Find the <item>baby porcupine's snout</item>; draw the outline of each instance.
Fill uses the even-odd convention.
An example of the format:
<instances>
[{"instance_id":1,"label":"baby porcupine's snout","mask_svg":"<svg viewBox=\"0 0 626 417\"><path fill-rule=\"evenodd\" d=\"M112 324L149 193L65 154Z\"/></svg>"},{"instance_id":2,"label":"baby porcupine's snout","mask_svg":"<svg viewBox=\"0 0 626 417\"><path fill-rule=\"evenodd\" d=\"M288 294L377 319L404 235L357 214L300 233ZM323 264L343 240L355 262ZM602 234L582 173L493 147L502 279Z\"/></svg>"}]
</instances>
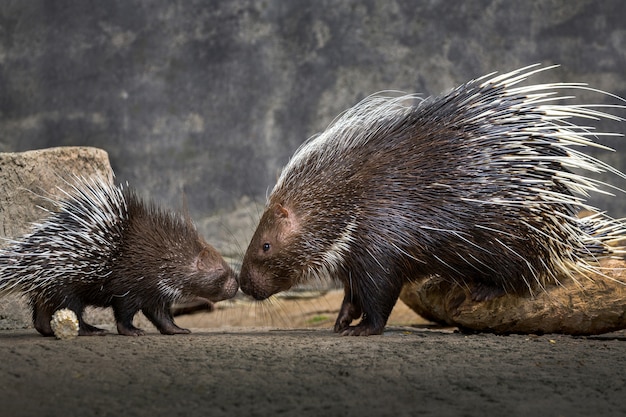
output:
<instances>
[{"instance_id":1,"label":"baby porcupine's snout","mask_svg":"<svg viewBox=\"0 0 626 417\"><path fill-rule=\"evenodd\" d=\"M223 272L219 278L222 283L222 291L221 295L220 300L225 300L234 297L237 292L239 288L239 281L236 272L229 266L224 262Z\"/></svg>"}]
</instances>

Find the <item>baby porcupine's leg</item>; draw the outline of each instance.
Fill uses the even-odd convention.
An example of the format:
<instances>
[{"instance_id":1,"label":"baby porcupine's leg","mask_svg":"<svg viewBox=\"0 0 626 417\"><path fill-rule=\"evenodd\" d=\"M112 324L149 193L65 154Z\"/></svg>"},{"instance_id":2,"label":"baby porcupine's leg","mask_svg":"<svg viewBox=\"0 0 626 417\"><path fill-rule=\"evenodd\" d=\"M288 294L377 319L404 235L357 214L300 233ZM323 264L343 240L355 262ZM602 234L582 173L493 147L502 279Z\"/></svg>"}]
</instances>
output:
<instances>
[{"instance_id":1,"label":"baby porcupine's leg","mask_svg":"<svg viewBox=\"0 0 626 417\"><path fill-rule=\"evenodd\" d=\"M139 310L138 307L129 305L120 299L115 302L112 305L116 322L116 326L119 334L129 336L140 336L146 334L143 330L134 326L132 322L135 315Z\"/></svg>"},{"instance_id":2,"label":"baby porcupine's leg","mask_svg":"<svg viewBox=\"0 0 626 417\"><path fill-rule=\"evenodd\" d=\"M181 328L174 323L171 311L170 306L161 307L143 308L142 311L147 318L153 323L162 334L187 334L192 333L187 329Z\"/></svg>"},{"instance_id":3,"label":"baby porcupine's leg","mask_svg":"<svg viewBox=\"0 0 626 417\"><path fill-rule=\"evenodd\" d=\"M82 315L77 315L79 322L79 335L84 336L89 336L98 335L96 336L105 335L108 333L107 331L94 326L87 323L82 319Z\"/></svg>"},{"instance_id":4,"label":"baby porcupine's leg","mask_svg":"<svg viewBox=\"0 0 626 417\"><path fill-rule=\"evenodd\" d=\"M35 328L41 335L46 336L53 336L54 334L50 324L52 317L53 311L45 305L45 303L35 299L31 299L31 303L33 318L33 324Z\"/></svg>"}]
</instances>

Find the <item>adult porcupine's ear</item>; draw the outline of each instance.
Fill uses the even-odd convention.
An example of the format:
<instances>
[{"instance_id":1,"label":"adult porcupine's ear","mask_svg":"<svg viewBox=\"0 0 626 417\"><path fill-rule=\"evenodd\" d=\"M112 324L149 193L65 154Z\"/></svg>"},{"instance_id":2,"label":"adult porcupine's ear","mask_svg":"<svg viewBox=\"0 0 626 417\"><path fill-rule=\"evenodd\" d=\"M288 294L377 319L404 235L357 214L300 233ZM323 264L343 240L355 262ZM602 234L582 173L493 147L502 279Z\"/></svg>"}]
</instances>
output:
<instances>
[{"instance_id":1,"label":"adult porcupine's ear","mask_svg":"<svg viewBox=\"0 0 626 417\"><path fill-rule=\"evenodd\" d=\"M289 210L282 205L283 204L277 203L274 209L277 218L289 218L290 214Z\"/></svg>"},{"instance_id":2,"label":"adult porcupine's ear","mask_svg":"<svg viewBox=\"0 0 626 417\"><path fill-rule=\"evenodd\" d=\"M299 220L295 212L291 209L280 203L276 203L272 209L275 224L277 228L275 237L279 240L281 240L297 232L299 227Z\"/></svg>"}]
</instances>

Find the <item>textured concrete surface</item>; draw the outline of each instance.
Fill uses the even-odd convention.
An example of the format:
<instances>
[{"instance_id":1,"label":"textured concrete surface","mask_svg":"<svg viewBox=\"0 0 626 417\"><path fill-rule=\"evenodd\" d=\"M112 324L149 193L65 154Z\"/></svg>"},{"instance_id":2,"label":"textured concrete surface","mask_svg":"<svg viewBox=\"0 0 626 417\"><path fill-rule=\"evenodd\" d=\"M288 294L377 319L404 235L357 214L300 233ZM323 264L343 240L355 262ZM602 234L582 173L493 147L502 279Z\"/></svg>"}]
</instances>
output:
<instances>
[{"instance_id":1,"label":"textured concrete surface","mask_svg":"<svg viewBox=\"0 0 626 417\"><path fill-rule=\"evenodd\" d=\"M173 207L180 206L184 192L192 214L208 236L224 234L224 226L241 224L229 217L231 211L255 221L258 209L283 164L303 140L325 128L337 114L372 92L389 89L436 94L491 71L504 71L538 62L563 65L536 81L581 81L626 97L626 26L626 3L620 0L576 0L521 2L486 0L457 2L381 0L317 1L196 0L118 1L103 2L22 0L0 2L0 151L14 151L62 145L91 145L107 150L119 180L127 180L145 194ZM617 216L626 215L625 196L600 203ZM626 169L623 156L602 152L602 159ZM581 101L609 100L596 94L581 94ZM621 139L606 139L611 146L624 147ZM624 133L624 125L605 126ZM218 237L225 246L234 240Z\"/></svg>"},{"instance_id":2,"label":"textured concrete surface","mask_svg":"<svg viewBox=\"0 0 626 417\"><path fill-rule=\"evenodd\" d=\"M400 302L396 305L384 335L364 338L340 337L330 331L342 298L342 291L331 291L323 296L309 299L280 299L270 303L222 302L214 312L175 317L178 325L192 329L192 335L163 336L147 323L139 323L149 334L138 338L118 336L110 323L112 334L102 337L83 337L62 341L40 336L34 329L0 330L0 415L16 417L45 416L296 416L537 416L555 417L622 416L626 413L626 377L622 371L626 365L626 335L624 331L593 337L576 337L556 335L526 336L465 335L426 323Z\"/></svg>"},{"instance_id":3,"label":"textured concrete surface","mask_svg":"<svg viewBox=\"0 0 626 417\"><path fill-rule=\"evenodd\" d=\"M623 332L596 338L466 335L443 330L426 330L396 327L388 329L384 335L365 338L340 337L327 330L273 329L204 330L185 336L152 335L136 338L119 336L87 337L63 341L41 337L32 330L0 331L0 401L3 415L21 416L299 416L547 416L623 416L626 412L626 382L623 370L626 366L626 344Z\"/></svg>"}]
</instances>

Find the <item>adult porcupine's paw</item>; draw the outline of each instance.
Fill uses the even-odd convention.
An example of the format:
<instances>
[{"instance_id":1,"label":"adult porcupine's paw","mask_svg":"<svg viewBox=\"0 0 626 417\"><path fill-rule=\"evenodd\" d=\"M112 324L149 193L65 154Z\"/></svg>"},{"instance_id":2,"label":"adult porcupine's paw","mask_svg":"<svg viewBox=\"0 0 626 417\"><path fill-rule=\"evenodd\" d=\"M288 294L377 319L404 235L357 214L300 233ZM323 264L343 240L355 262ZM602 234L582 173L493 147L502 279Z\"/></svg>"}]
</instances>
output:
<instances>
[{"instance_id":1,"label":"adult porcupine's paw","mask_svg":"<svg viewBox=\"0 0 626 417\"><path fill-rule=\"evenodd\" d=\"M350 327L350 325L355 318L352 314L347 314L344 308L342 308L338 316L333 329L335 333L341 333Z\"/></svg>"},{"instance_id":2,"label":"adult porcupine's paw","mask_svg":"<svg viewBox=\"0 0 626 417\"><path fill-rule=\"evenodd\" d=\"M343 301L334 326L334 332L341 333L349 328L351 323L362 315L362 310L358 304L354 302L352 294L347 290L346 291Z\"/></svg>"},{"instance_id":3,"label":"adult porcupine's paw","mask_svg":"<svg viewBox=\"0 0 626 417\"><path fill-rule=\"evenodd\" d=\"M362 322L355 326L348 326L347 328L340 332L341 336L363 336L378 335L382 334L384 330L384 326L375 326L370 323L364 323Z\"/></svg>"},{"instance_id":4,"label":"adult porcupine's paw","mask_svg":"<svg viewBox=\"0 0 626 417\"><path fill-rule=\"evenodd\" d=\"M344 322L340 322L338 321L334 324L333 331L336 333L341 333L349 327L349 324Z\"/></svg>"}]
</instances>

